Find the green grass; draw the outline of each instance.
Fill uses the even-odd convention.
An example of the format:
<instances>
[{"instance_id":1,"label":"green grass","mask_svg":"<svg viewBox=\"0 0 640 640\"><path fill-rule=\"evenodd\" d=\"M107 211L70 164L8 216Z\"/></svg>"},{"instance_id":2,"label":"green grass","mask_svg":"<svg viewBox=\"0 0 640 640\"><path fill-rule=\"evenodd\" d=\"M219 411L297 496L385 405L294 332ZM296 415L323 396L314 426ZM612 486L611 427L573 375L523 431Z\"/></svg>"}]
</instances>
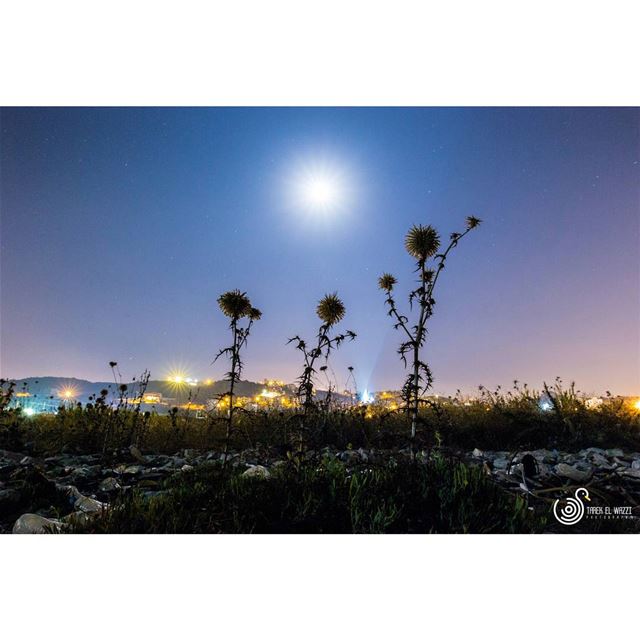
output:
<instances>
[{"instance_id":1,"label":"green grass","mask_svg":"<svg viewBox=\"0 0 640 640\"><path fill-rule=\"evenodd\" d=\"M326 459L317 464L295 465L292 461L275 469L269 479L244 478L239 470L224 469L219 465L207 465L179 475L168 482L168 492L147 498L135 491L120 497L106 514L72 532L111 533L466 533L530 533L544 531L547 518L530 512L522 499L509 494L486 478L479 470L437 457L427 463L392 459L377 467L365 466L349 469L334 459Z\"/></svg>"}]
</instances>

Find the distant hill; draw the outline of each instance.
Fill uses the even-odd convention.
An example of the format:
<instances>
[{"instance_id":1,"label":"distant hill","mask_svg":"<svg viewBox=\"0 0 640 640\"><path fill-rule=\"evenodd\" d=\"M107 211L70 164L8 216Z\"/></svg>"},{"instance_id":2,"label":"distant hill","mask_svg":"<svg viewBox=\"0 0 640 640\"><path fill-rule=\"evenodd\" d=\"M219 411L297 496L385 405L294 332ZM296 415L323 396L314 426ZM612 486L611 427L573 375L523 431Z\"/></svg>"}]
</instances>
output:
<instances>
[{"instance_id":1,"label":"distant hill","mask_svg":"<svg viewBox=\"0 0 640 640\"><path fill-rule=\"evenodd\" d=\"M99 395L102 389L107 389L110 394L118 395L118 385L114 381L94 382L82 379L64 377L45 376L20 379L15 380L17 392L25 391L36 397L44 399L53 396L57 398L66 391L70 391L76 400L83 403L87 402L90 396ZM161 380L150 380L147 387L147 392L161 393L165 397L186 400L191 392L192 401L199 401L203 402L221 395L229 390L229 383L223 379L208 385L204 384L196 387L186 385L178 385ZM242 380L235 385L235 393L240 396L252 396L260 393L265 385L252 381ZM126 382L130 396L135 395L138 389L138 381Z\"/></svg>"}]
</instances>

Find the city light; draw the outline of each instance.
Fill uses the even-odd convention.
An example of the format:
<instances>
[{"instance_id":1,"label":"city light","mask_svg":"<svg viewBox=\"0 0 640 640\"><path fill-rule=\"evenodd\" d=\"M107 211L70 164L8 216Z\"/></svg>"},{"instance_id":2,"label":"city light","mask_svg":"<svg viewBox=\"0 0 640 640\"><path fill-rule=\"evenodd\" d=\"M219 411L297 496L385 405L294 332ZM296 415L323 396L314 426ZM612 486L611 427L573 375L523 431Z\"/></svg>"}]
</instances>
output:
<instances>
[{"instance_id":1,"label":"city light","mask_svg":"<svg viewBox=\"0 0 640 640\"><path fill-rule=\"evenodd\" d=\"M372 403L375 399L375 395L370 393L366 389L362 392L361 397L361 402L364 404L368 404Z\"/></svg>"},{"instance_id":2,"label":"city light","mask_svg":"<svg viewBox=\"0 0 640 640\"><path fill-rule=\"evenodd\" d=\"M61 400L71 401L79 395L79 390L76 386L68 385L61 388L57 391L57 395Z\"/></svg>"}]
</instances>

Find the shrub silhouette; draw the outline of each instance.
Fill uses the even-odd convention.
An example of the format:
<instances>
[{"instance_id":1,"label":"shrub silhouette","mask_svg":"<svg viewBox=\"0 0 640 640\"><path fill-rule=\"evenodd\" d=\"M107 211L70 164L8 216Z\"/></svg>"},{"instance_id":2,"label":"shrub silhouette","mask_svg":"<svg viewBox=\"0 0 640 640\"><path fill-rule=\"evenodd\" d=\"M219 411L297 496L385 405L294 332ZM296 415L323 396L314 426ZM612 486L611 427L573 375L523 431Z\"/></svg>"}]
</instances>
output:
<instances>
[{"instance_id":1,"label":"shrub silhouette","mask_svg":"<svg viewBox=\"0 0 640 640\"><path fill-rule=\"evenodd\" d=\"M440 238L436 229L429 225L413 225L406 235L404 243L406 251L416 262L416 271L418 275L418 285L409 295L410 310L416 305L418 309L418 318L415 325L411 326L408 317L399 312L393 293L397 280L391 273L383 273L378 280L378 287L385 292L389 315L395 319L395 329L402 331L406 338L400 345L398 352L405 366L410 368L402 390L402 394L406 409L411 416L411 445L413 451L420 403L428 389L432 386L433 377L427 362L422 359L420 351L426 340L428 319L433 315L435 303L434 292L438 279L445 266L449 254L462 238L479 225L481 221L472 215L466 218L466 231L451 233L449 245L439 254Z\"/></svg>"},{"instance_id":2,"label":"shrub silhouette","mask_svg":"<svg viewBox=\"0 0 640 640\"><path fill-rule=\"evenodd\" d=\"M229 406L226 419L227 423L224 453L225 464L228 454L229 444L232 432L235 406L234 401L234 393L235 385L239 381L243 365L241 358L241 349L246 345L253 323L261 318L261 313L257 308L253 307L247 294L235 289L221 294L217 300L220 309L230 320L229 327L232 334L232 345L222 348L214 358L214 363L222 356L228 356L231 365L230 369L225 375L225 379L229 381L229 391L220 395L219 399L224 405L228 399ZM243 327L240 323L241 319L246 319L246 323Z\"/></svg>"}]
</instances>

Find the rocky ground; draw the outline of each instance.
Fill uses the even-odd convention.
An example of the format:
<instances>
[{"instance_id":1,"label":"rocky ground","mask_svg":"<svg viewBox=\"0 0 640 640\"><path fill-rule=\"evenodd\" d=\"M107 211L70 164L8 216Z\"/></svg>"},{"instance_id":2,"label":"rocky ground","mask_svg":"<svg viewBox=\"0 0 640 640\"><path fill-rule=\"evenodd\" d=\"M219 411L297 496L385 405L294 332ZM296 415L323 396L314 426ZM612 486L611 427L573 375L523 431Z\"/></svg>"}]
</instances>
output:
<instances>
[{"instance_id":1,"label":"rocky ground","mask_svg":"<svg viewBox=\"0 0 640 640\"><path fill-rule=\"evenodd\" d=\"M198 465L223 460L223 453L212 451L185 450L175 455L145 455L134 447L120 454L117 463L104 466L100 454L88 455L63 454L46 458L36 458L20 453L0 450L0 533L35 533L64 528L67 523L91 517L105 509L118 493L136 488L151 497L163 490L163 482L171 475L181 473ZM567 490L580 486L586 487L603 503L631 507L634 518L640 516L640 452L625 452L619 449L589 448L573 453L542 449L527 452L481 451L447 453L463 459L470 465L479 465L498 483L514 493L527 496L534 508L549 509L548 503L567 494ZM271 453L246 450L228 455L230 464L244 468L244 474L268 477L270 468L284 463L281 457ZM341 451L326 449L319 454L335 457L346 464L375 464L385 460L391 452L358 449ZM407 449L393 453L409 456ZM318 453L312 451L305 454L311 459ZM426 452L419 452L418 460L424 459Z\"/></svg>"}]
</instances>

